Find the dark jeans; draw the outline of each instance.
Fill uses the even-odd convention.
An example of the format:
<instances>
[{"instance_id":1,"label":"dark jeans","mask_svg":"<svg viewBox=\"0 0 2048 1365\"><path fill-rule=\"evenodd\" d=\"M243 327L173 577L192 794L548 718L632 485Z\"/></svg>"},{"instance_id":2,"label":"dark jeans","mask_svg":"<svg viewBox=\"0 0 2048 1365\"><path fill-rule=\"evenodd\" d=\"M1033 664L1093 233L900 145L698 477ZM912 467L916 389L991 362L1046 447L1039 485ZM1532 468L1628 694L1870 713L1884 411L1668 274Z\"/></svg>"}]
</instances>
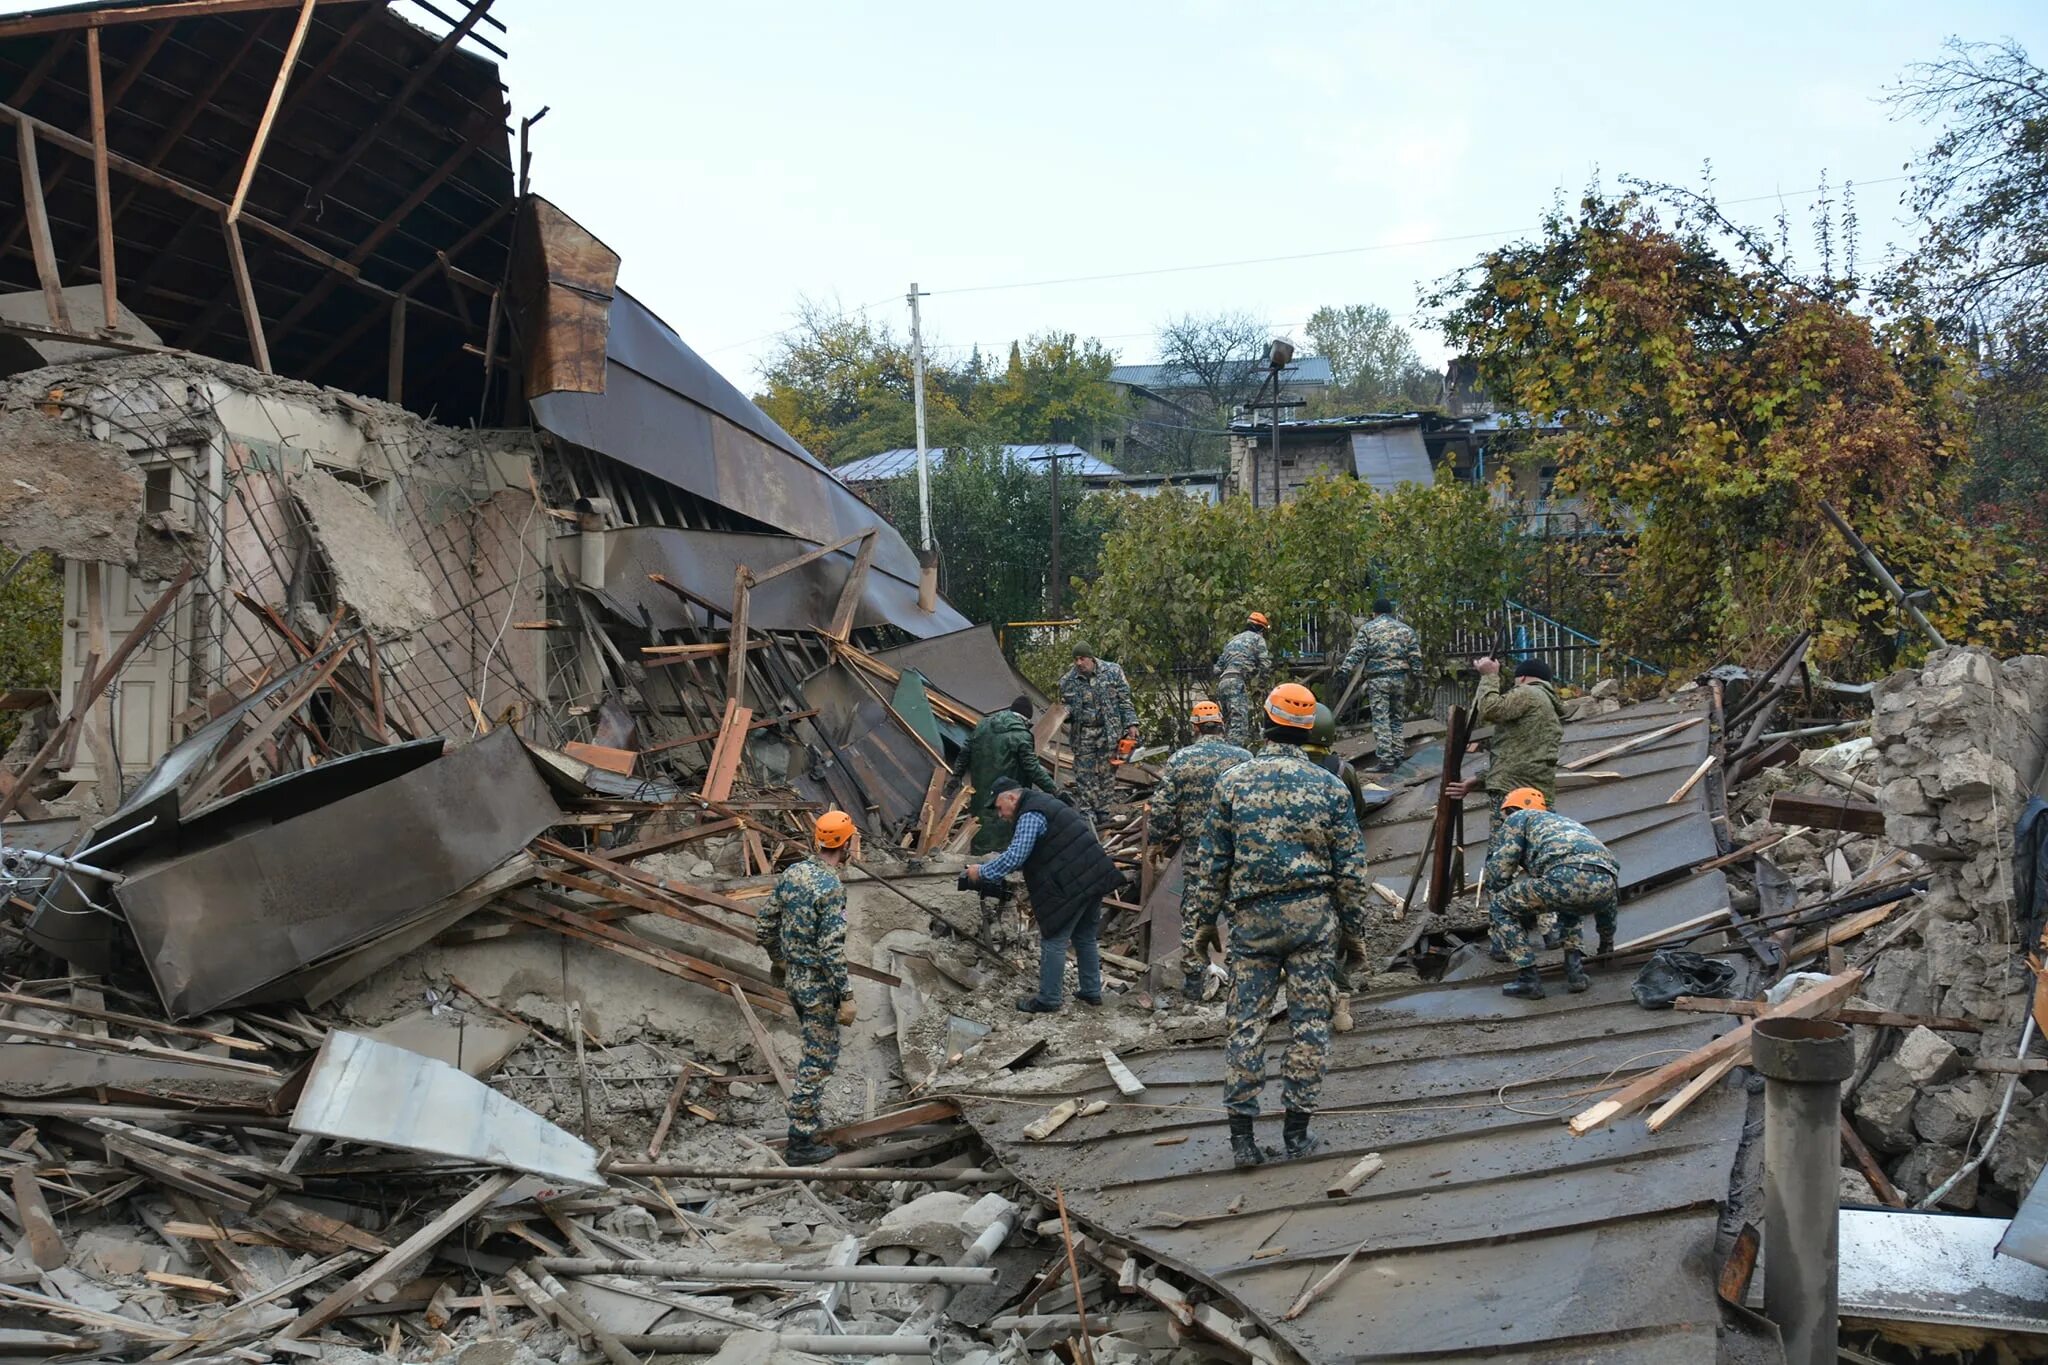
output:
<instances>
[{"instance_id":1,"label":"dark jeans","mask_svg":"<svg viewBox=\"0 0 2048 1365\"><path fill-rule=\"evenodd\" d=\"M1046 1004L1057 1006L1063 1001L1063 977L1069 942L1071 941L1078 966L1077 995L1099 998L1102 990L1098 935L1102 914L1101 904L1095 903L1082 914L1065 936L1041 938L1040 980L1037 999Z\"/></svg>"}]
</instances>

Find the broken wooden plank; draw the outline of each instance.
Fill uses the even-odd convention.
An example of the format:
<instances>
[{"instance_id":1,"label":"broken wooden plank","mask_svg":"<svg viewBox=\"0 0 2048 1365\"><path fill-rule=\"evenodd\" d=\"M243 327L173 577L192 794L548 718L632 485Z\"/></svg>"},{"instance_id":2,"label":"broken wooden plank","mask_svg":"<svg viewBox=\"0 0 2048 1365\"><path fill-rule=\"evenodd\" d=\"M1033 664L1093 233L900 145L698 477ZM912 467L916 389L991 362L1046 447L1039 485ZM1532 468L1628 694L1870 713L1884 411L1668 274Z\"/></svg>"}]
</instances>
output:
<instances>
[{"instance_id":1,"label":"broken wooden plank","mask_svg":"<svg viewBox=\"0 0 2048 1365\"><path fill-rule=\"evenodd\" d=\"M1905 1208L1907 1203L1886 1175L1846 1113L1840 1116L1840 1130L1843 1149L1848 1152L1880 1201L1893 1208Z\"/></svg>"},{"instance_id":2,"label":"broken wooden plank","mask_svg":"<svg viewBox=\"0 0 2048 1365\"><path fill-rule=\"evenodd\" d=\"M1802 825L1810 828L1838 830L1867 835L1883 835L1885 826L1883 810L1875 803L1844 795L1836 796L1787 791L1777 793L1772 797L1768 819L1776 825Z\"/></svg>"},{"instance_id":3,"label":"broken wooden plank","mask_svg":"<svg viewBox=\"0 0 2048 1365\"><path fill-rule=\"evenodd\" d=\"M49 1271L64 1266L68 1260L68 1250L52 1216L40 1187L33 1162L23 1162L12 1169L11 1184L17 1219L23 1230L31 1259L42 1270Z\"/></svg>"},{"instance_id":4,"label":"broken wooden plank","mask_svg":"<svg viewBox=\"0 0 2048 1365\"><path fill-rule=\"evenodd\" d=\"M1789 964L1855 938L1888 919L1906 902L1894 901L1844 918L1799 941L1786 951L1785 962Z\"/></svg>"},{"instance_id":5,"label":"broken wooden plank","mask_svg":"<svg viewBox=\"0 0 2048 1365\"><path fill-rule=\"evenodd\" d=\"M1638 750L1696 724L1704 723L1707 719L1706 713L1701 713L1681 720L1656 730L1630 738L1593 753L1560 765L1560 772L1576 772L1590 767L1595 763Z\"/></svg>"},{"instance_id":6,"label":"broken wooden plank","mask_svg":"<svg viewBox=\"0 0 2048 1365\"><path fill-rule=\"evenodd\" d=\"M1061 1102L1042 1116L1025 1127L1022 1136L1031 1141L1043 1141L1077 1115L1082 1107L1079 1099L1069 1099Z\"/></svg>"},{"instance_id":7,"label":"broken wooden plank","mask_svg":"<svg viewBox=\"0 0 2048 1365\"><path fill-rule=\"evenodd\" d=\"M497 1172L486 1178L407 1239L293 1321L276 1334L279 1340L298 1340L327 1324L365 1295L428 1252L490 1204L519 1177L513 1172Z\"/></svg>"},{"instance_id":8,"label":"broken wooden plank","mask_svg":"<svg viewBox=\"0 0 2048 1365\"><path fill-rule=\"evenodd\" d=\"M1748 1020L1727 1034L1645 1074L1573 1117L1568 1125L1574 1136L1581 1136L1641 1108L1670 1089L1720 1061L1725 1056L1746 1051L1757 1019ZM1866 974L1859 969L1840 974L1765 1011L1756 1018L1813 1018L1823 1016L1851 995Z\"/></svg>"},{"instance_id":9,"label":"broken wooden plank","mask_svg":"<svg viewBox=\"0 0 2048 1365\"><path fill-rule=\"evenodd\" d=\"M1105 1048L1101 1054L1103 1063L1111 1079L1124 1096L1133 1097L1144 1093L1146 1087L1112 1050Z\"/></svg>"},{"instance_id":10,"label":"broken wooden plank","mask_svg":"<svg viewBox=\"0 0 2048 1365\"><path fill-rule=\"evenodd\" d=\"M786 1071L773 1040L755 1013L745 991L735 983L729 991L738 1006L757 1049L786 1099L793 1094L793 1085Z\"/></svg>"},{"instance_id":11,"label":"broken wooden plank","mask_svg":"<svg viewBox=\"0 0 2048 1365\"><path fill-rule=\"evenodd\" d=\"M1709 754L1677 789L1666 799L1665 804L1674 805L1684 800L1705 777L1718 760L1717 755Z\"/></svg>"},{"instance_id":12,"label":"broken wooden plank","mask_svg":"<svg viewBox=\"0 0 2048 1365\"><path fill-rule=\"evenodd\" d=\"M1380 1153L1368 1153L1361 1157L1345 1172L1325 1188L1326 1197L1334 1199L1349 1197L1357 1187L1383 1168L1384 1161Z\"/></svg>"},{"instance_id":13,"label":"broken wooden plank","mask_svg":"<svg viewBox=\"0 0 2048 1365\"><path fill-rule=\"evenodd\" d=\"M1301 1294L1282 1316L1283 1320L1290 1321L1297 1319L1328 1289L1342 1277L1367 1244L1362 1242L1353 1248L1327 1272Z\"/></svg>"},{"instance_id":14,"label":"broken wooden plank","mask_svg":"<svg viewBox=\"0 0 2048 1365\"><path fill-rule=\"evenodd\" d=\"M820 1134L820 1141L843 1149L914 1127L957 1119L961 1116L958 1105L948 1099L924 1102L869 1119L843 1125Z\"/></svg>"},{"instance_id":15,"label":"broken wooden plank","mask_svg":"<svg viewBox=\"0 0 2048 1365\"><path fill-rule=\"evenodd\" d=\"M1978 1021L1957 1017L1908 1014L1890 1011L1869 1010L1844 1007L1829 1014L1828 1018L1838 1023L1904 1028L1924 1027L1937 1032L1959 1032L1982 1033L1982 1026ZM1768 1007L1756 1001L1681 996L1674 1001L1673 1008L1683 1011L1753 1016Z\"/></svg>"},{"instance_id":16,"label":"broken wooden plank","mask_svg":"<svg viewBox=\"0 0 2048 1365\"><path fill-rule=\"evenodd\" d=\"M639 757L638 751L604 746L578 741L567 741L562 746L562 753L599 769L621 775L632 775Z\"/></svg>"},{"instance_id":17,"label":"broken wooden plank","mask_svg":"<svg viewBox=\"0 0 2048 1365\"><path fill-rule=\"evenodd\" d=\"M700 794L709 801L724 801L730 796L743 753L746 734L754 713L750 709L729 698L719 733Z\"/></svg>"},{"instance_id":18,"label":"broken wooden plank","mask_svg":"<svg viewBox=\"0 0 2048 1365\"><path fill-rule=\"evenodd\" d=\"M179 1293L193 1294L216 1300L225 1300L237 1297L236 1292L227 1286L210 1280L167 1272L151 1270L145 1273L145 1280Z\"/></svg>"},{"instance_id":19,"label":"broken wooden plank","mask_svg":"<svg viewBox=\"0 0 2048 1365\"><path fill-rule=\"evenodd\" d=\"M1674 1095L1650 1115L1646 1121L1647 1129L1653 1133L1659 1132L1688 1108L1702 1095L1727 1076L1736 1066L1748 1064L1749 1050L1745 1047L1723 1057L1691 1079Z\"/></svg>"}]
</instances>

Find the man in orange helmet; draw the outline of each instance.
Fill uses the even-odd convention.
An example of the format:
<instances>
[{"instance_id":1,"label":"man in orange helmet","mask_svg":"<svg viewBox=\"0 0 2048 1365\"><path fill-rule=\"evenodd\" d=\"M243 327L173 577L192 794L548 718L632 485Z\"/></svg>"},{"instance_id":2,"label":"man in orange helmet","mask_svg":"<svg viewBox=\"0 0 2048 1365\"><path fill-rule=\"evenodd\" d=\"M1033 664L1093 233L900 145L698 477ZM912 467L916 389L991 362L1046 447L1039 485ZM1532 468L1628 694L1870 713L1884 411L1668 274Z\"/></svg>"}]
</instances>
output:
<instances>
[{"instance_id":1,"label":"man in orange helmet","mask_svg":"<svg viewBox=\"0 0 2048 1365\"><path fill-rule=\"evenodd\" d=\"M1199 838L1203 823L1212 805L1216 781L1225 772L1252 757L1249 751L1223 738L1224 718L1218 703L1204 700L1193 704L1190 718L1196 733L1195 742L1175 752L1167 761L1150 799L1150 836L1163 848ZM1183 993L1191 1002L1200 995L1206 963L1193 952L1194 924L1184 916L1182 931L1184 977Z\"/></svg>"},{"instance_id":2,"label":"man in orange helmet","mask_svg":"<svg viewBox=\"0 0 2048 1365\"><path fill-rule=\"evenodd\" d=\"M1224 1094L1234 1164L1257 1166L1267 1158L1254 1137L1265 1078L1265 1034L1276 995L1285 981L1291 1038L1283 1066L1286 1156L1306 1156L1318 1146L1308 1131L1328 1063L1334 969L1340 947L1348 960L1363 962L1370 888L1365 842L1343 783L1303 752L1313 737L1317 701L1306 687L1291 682L1274 688L1266 700L1266 750L1221 775L1188 880L1185 904L1196 927L1196 954L1217 943L1219 916L1229 910L1228 960L1233 976Z\"/></svg>"},{"instance_id":3,"label":"man in orange helmet","mask_svg":"<svg viewBox=\"0 0 2048 1365\"><path fill-rule=\"evenodd\" d=\"M1595 919L1601 954L1612 952L1616 927L1618 863L1599 838L1578 821L1549 810L1543 794L1531 786L1509 791L1502 801L1504 817L1486 860L1485 882L1492 891L1490 911L1498 938L1519 972L1516 979L1502 988L1507 995L1540 1000L1544 995L1535 965L1537 920L1545 913L1554 913L1563 936L1567 986L1572 993L1585 991L1591 983L1585 973L1581 919L1589 914Z\"/></svg>"},{"instance_id":4,"label":"man in orange helmet","mask_svg":"<svg viewBox=\"0 0 2048 1365\"><path fill-rule=\"evenodd\" d=\"M1216 681L1216 694L1226 718L1226 735L1231 744L1249 750L1252 741L1251 718L1251 688L1261 684L1272 669L1272 658L1266 637L1270 627L1270 620L1263 612L1253 611L1247 617L1245 628L1228 641L1214 663L1211 674Z\"/></svg>"},{"instance_id":5,"label":"man in orange helmet","mask_svg":"<svg viewBox=\"0 0 2048 1365\"><path fill-rule=\"evenodd\" d=\"M815 854L786 868L757 915L757 941L770 957L774 979L787 990L801 1034L802 1054L787 1107L789 1122L784 1160L795 1166L818 1165L837 1152L816 1138L823 1125L823 1090L839 1059L839 1029L852 1025L857 1015L846 964L846 897L838 870L851 856L857 827L846 812L829 809L814 823Z\"/></svg>"}]
</instances>

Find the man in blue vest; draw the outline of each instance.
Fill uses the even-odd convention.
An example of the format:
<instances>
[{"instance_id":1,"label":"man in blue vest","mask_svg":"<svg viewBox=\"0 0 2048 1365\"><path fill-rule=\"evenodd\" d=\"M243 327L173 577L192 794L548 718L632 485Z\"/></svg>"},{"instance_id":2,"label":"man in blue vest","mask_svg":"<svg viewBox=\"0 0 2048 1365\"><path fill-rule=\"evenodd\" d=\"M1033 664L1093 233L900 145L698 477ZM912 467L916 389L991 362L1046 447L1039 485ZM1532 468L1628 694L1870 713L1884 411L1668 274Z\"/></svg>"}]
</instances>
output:
<instances>
[{"instance_id":1,"label":"man in blue vest","mask_svg":"<svg viewBox=\"0 0 2048 1365\"><path fill-rule=\"evenodd\" d=\"M1062 1006L1065 963L1071 942L1078 969L1076 997L1083 1005L1098 1006L1103 1002L1098 938L1102 900L1120 886L1123 876L1100 843L1088 819L1058 798L1040 791L1026 791L1014 780L1005 776L994 783L996 813L1015 823L1015 831L1008 847L992 861L967 867L968 881L992 885L1021 868L1042 942L1038 993L1019 1000L1015 1008L1024 1013L1055 1013Z\"/></svg>"}]
</instances>

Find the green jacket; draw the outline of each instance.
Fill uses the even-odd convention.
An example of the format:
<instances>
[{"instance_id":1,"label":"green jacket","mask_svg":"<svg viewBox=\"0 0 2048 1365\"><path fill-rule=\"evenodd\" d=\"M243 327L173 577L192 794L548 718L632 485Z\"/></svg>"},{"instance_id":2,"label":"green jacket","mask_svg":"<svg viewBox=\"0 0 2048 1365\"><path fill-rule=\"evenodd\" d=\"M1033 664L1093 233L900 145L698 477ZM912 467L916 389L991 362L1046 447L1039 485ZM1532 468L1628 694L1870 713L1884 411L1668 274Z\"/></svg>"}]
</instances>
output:
<instances>
[{"instance_id":1,"label":"green jacket","mask_svg":"<svg viewBox=\"0 0 2048 1365\"><path fill-rule=\"evenodd\" d=\"M1489 764L1484 780L1485 790L1496 799L1520 787L1532 787L1542 792L1548 804L1554 807L1557 765L1562 736L1562 704L1554 686L1548 681L1527 678L1504 690L1499 673L1482 678L1475 707L1479 723L1493 726Z\"/></svg>"},{"instance_id":2,"label":"green jacket","mask_svg":"<svg viewBox=\"0 0 2048 1365\"><path fill-rule=\"evenodd\" d=\"M979 854L1003 849L1011 841L1012 825L995 815L993 786L997 779L1007 775L1025 787L1054 792L1053 778L1036 754L1031 724L1010 709L991 712L972 729L967 746L968 774L973 790L968 809L979 823L970 850Z\"/></svg>"}]
</instances>

